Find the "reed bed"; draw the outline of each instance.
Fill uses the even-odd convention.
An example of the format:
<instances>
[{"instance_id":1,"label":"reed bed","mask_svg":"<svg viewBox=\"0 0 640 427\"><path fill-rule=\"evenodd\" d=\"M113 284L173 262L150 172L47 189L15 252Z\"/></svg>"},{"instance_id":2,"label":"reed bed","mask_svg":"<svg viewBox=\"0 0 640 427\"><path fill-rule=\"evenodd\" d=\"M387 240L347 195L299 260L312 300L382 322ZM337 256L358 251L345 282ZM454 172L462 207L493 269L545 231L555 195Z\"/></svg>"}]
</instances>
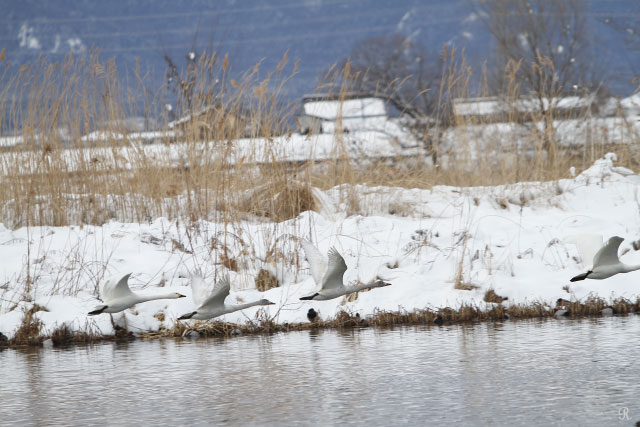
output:
<instances>
[{"instance_id":1,"label":"reed bed","mask_svg":"<svg viewBox=\"0 0 640 427\"><path fill-rule=\"evenodd\" d=\"M5 345L13 346L28 345L40 345L45 338L42 334L42 324L34 315L37 311L41 311L44 309L36 304L30 309L25 311L23 319L20 326L11 340L4 341L0 341L0 346Z\"/></svg>"},{"instance_id":2,"label":"reed bed","mask_svg":"<svg viewBox=\"0 0 640 427\"><path fill-rule=\"evenodd\" d=\"M530 304L519 304L505 307L499 303L482 307L477 305L463 305L457 308L446 308L408 311L378 311L364 318L357 313L340 310L333 318L300 323L277 323L259 312L253 320L242 325L220 321L176 322L171 329L136 334L119 327L114 335L100 335L88 327L81 331L72 331L67 325L62 325L49 334L42 334L39 322L33 316L33 310L25 317L18 333L10 340L0 340L0 348L5 347L38 346L50 338L54 346L93 343L104 341L128 339L181 338L232 337L246 335L260 335L298 331L308 331L346 329L350 328L412 326L417 325L438 326L448 324L463 324L492 321L510 321L552 318L559 308L544 302L534 302ZM634 301L623 298L619 298L608 301L602 298L592 297L582 302L557 301L570 313L566 316L575 319L603 316L602 310L610 307L615 315L628 315L640 313L640 297Z\"/></svg>"},{"instance_id":3,"label":"reed bed","mask_svg":"<svg viewBox=\"0 0 640 427\"><path fill-rule=\"evenodd\" d=\"M70 56L62 62L50 63L43 57L37 63L16 67L3 55L0 98L0 133L22 139L23 143L0 152L2 218L5 225L12 228L43 225L100 224L112 219L125 222L143 222L159 216L186 219L220 219L234 223L250 214L282 221L314 207L309 188L325 189L346 183L344 199L355 199L348 186L360 184L423 188L442 184L458 186L491 185L526 181L548 181L569 176L570 168L582 169L615 147L621 165L634 167L640 163L633 130L623 121L619 122L626 139L615 143L593 137L598 125L583 144L566 145L541 125L552 120L585 121L591 112L579 111L523 114L515 109L504 112L503 132L494 144L479 146L478 131L495 126L488 117L455 115L452 99L471 97L470 83L483 77L474 74L457 51L445 52L445 72L438 88L439 102L433 117L449 117L435 124L426 117L424 123L405 125L425 149L425 155L390 159L358 159L346 155L347 135L336 132L333 157L322 161L290 162L274 140L288 138L295 130L296 102L286 100L287 81L298 71L285 55L276 69L264 73L259 64L244 73L232 73L228 57L203 56L188 67L181 78L189 88L176 93L149 90L146 85L147 74L135 69L125 88L113 60L103 61L97 52L81 58ZM145 144L127 128L130 117L142 117L159 132L154 144ZM520 95L513 65L504 71L510 84L499 97L511 106ZM346 68L333 76L334 84L321 87L317 90L344 92L347 82L359 78ZM173 122L163 106L170 101L184 118ZM236 149L237 140L249 141L241 155ZM258 206L255 200L269 200Z\"/></svg>"}]
</instances>

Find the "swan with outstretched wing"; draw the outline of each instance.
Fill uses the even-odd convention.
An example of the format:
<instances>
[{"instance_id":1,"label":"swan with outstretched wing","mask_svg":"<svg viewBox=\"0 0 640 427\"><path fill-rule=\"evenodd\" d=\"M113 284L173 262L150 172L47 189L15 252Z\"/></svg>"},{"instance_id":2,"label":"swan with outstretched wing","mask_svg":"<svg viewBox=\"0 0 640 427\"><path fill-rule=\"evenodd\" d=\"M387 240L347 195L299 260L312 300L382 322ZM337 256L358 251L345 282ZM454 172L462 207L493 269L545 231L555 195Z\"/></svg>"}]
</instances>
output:
<instances>
[{"instance_id":1,"label":"swan with outstretched wing","mask_svg":"<svg viewBox=\"0 0 640 427\"><path fill-rule=\"evenodd\" d=\"M588 279L593 279L600 280L605 279L619 273L626 273L640 269L640 265L628 265L621 262L618 255L618 250L620 245L624 239L618 236L613 236L597 251L593 257L593 265L587 271L572 278L569 280L572 282Z\"/></svg>"},{"instance_id":2,"label":"swan with outstretched wing","mask_svg":"<svg viewBox=\"0 0 640 427\"><path fill-rule=\"evenodd\" d=\"M128 283L131 273L127 273L118 280L112 278L101 283L100 288L100 293L103 303L92 310L88 315L96 315L104 313L117 313L140 303L160 299L175 299L184 297L186 296L176 292L154 295L145 296L134 293L130 289Z\"/></svg>"},{"instance_id":3,"label":"swan with outstretched wing","mask_svg":"<svg viewBox=\"0 0 640 427\"><path fill-rule=\"evenodd\" d=\"M228 274L212 286L208 286L202 277L198 276L191 276L191 282L192 296L193 300L196 305L196 310L190 313L184 314L178 318L182 320L190 319L205 320L217 317L222 315L258 305L274 305L269 300L263 299L245 304L235 305L225 304L225 300L230 293L230 280Z\"/></svg>"},{"instance_id":4,"label":"swan with outstretched wing","mask_svg":"<svg viewBox=\"0 0 640 427\"><path fill-rule=\"evenodd\" d=\"M336 248L331 248L326 259L311 242L304 240L302 246L310 266L311 275L316 283L316 287L312 295L301 297L300 300L328 300L352 293L357 292L361 290L382 287L392 285L381 280L379 280L371 284L365 284L353 286L344 286L343 281L344 274L347 270L347 266L345 260Z\"/></svg>"}]
</instances>

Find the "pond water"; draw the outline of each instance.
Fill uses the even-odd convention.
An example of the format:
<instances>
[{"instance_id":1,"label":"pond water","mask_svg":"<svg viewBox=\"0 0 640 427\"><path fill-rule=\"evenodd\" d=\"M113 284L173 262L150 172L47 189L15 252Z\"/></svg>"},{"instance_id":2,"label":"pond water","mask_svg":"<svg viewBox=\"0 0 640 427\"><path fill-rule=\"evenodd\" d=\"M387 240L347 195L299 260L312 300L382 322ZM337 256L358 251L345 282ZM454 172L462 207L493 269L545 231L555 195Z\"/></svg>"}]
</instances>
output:
<instances>
[{"instance_id":1,"label":"pond water","mask_svg":"<svg viewBox=\"0 0 640 427\"><path fill-rule=\"evenodd\" d=\"M222 424L245 425L336 425L343 424L376 425L414 424L425 425L634 425L640 418L640 316L575 320L515 321L466 325L304 332L225 339L173 340L145 340L70 347L0 351L0 425L215 425Z\"/></svg>"}]
</instances>

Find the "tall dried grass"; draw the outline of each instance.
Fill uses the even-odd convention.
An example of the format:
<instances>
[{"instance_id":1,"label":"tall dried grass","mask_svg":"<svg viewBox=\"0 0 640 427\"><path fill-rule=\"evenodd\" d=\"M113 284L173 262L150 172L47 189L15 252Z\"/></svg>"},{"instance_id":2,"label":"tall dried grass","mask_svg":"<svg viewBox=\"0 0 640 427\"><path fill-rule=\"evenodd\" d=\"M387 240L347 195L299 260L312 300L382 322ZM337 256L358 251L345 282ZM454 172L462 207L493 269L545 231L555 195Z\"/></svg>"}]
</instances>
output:
<instances>
[{"instance_id":1,"label":"tall dried grass","mask_svg":"<svg viewBox=\"0 0 640 427\"><path fill-rule=\"evenodd\" d=\"M267 138L286 132L286 124L292 112L291 105L282 104L276 93L289 77L281 75L286 65L286 56L277 70L259 80L259 66L244 74L242 81L229 80L228 84L213 83L210 79L212 68L220 68L224 75L227 71L226 58L202 57L195 72L188 111L194 119L175 124L181 134L180 159L174 161L169 138L149 153L140 141L127 139L126 117L157 113L152 107L139 111L140 105L126 96L131 90L121 88L114 62L103 63L96 53L87 58L77 59L71 56L63 63L48 64L45 59L12 73L6 59L3 87L0 97L0 127L2 133L22 138L24 143L0 153L3 184L0 188L0 199L3 203L3 222L12 227L36 225L101 224L113 218L123 221L143 221L160 216L191 219L212 218L222 212L227 219L235 215L236 201L246 192L262 185L262 198L276 198L279 203L265 205L265 215L293 217L309 202L288 184L291 180L289 168L277 163L276 152L253 153L272 166L261 170L243 163L258 159L236 159L230 142L245 136ZM159 129L169 130L168 117L160 115ZM159 103L163 96L155 94L141 104ZM95 131L96 142L85 136Z\"/></svg>"},{"instance_id":2,"label":"tall dried grass","mask_svg":"<svg viewBox=\"0 0 640 427\"><path fill-rule=\"evenodd\" d=\"M491 117L455 115L453 99L471 97L471 82L477 79L461 54L454 50L443 53L445 72L437 89L439 103L433 117L406 125L431 156L357 160L348 156L349 137L338 127L330 160L289 162L274 139L287 137L292 131L291 123L297 105L286 100L287 82L297 73L297 64L290 64L286 54L275 69L265 73L258 64L234 80L227 57L203 56L188 66L184 80L187 88L174 97L164 90L148 91L146 75L136 68L124 87L114 60L103 61L95 51L80 59L71 55L61 62L50 63L43 56L35 63L15 68L6 57L0 55L0 133L23 139L22 144L0 150L0 214L6 227L84 224L100 225L112 219L124 222L146 222L162 216L185 224L186 242L174 242L174 249L193 254L195 245L207 246L221 264L235 271L249 265L256 271L275 261L298 266L295 237L281 235L279 222L294 218L302 211L319 208L312 187L327 189L338 185L348 214L363 211L356 184L425 188L438 184L469 186L499 184L533 180L552 180L568 175L569 167L584 168L612 147L592 139L581 145L564 145L544 124L554 120L587 119L589 111L519 111L520 88L516 78L517 62L505 70L507 86L501 97L505 104L502 140L482 146L477 133L494 125ZM135 115L155 122L160 132L153 145L132 137L126 119ZM640 163L634 143L616 147L622 164L634 167ZM272 219L261 237L241 232L243 220ZM349 80L356 78L347 66L336 74L338 98L344 98ZM463 274L466 256L462 246L456 283L460 289L471 285ZM204 218L222 224L214 235L204 235L198 224ZM171 98L176 110L189 119L170 122L164 104ZM37 278L38 266L27 266L25 294ZM258 256L253 239L259 239L268 252ZM242 154L235 148L245 143ZM94 273L99 279L105 268ZM455 151L447 145L454 139Z\"/></svg>"},{"instance_id":3,"label":"tall dried grass","mask_svg":"<svg viewBox=\"0 0 640 427\"><path fill-rule=\"evenodd\" d=\"M169 130L169 118L161 105L170 95L161 90L152 92L145 88L145 76L137 69L129 87L122 87L114 61L103 61L96 52L81 58L70 56L62 62L50 63L44 58L16 70L5 57L1 60L0 133L23 138L24 144L0 152L2 221L10 227L35 225L101 224L110 219L138 222L161 216L189 219L217 218L231 223L249 214L268 217L278 221L294 217L301 211L315 208L310 186L326 188L341 184L366 184L425 188L439 183L460 186L484 185L534 180L551 180L568 175L569 166L586 167L612 147L596 141L570 147L560 144L541 124L554 120L584 119L589 112L521 112L514 106L521 93L515 76L519 64L510 64L505 73L509 83L502 97L511 108L504 112L506 123L513 131L493 146L479 146L477 130L490 125L491 117L454 115L452 99L469 97L474 74L460 53L453 50L444 53L444 74L438 92L439 105L434 117L451 116L447 121L428 121L423 125L422 144L431 146L440 164L431 167L424 159L402 158L356 162L346 155L344 134L336 132L334 158L318 168L314 162L290 163L270 142L273 138L290 133L295 104L284 100L287 82L297 71L297 64L289 65L286 54L277 68L265 75L258 64L236 80L232 79L227 57L203 56L188 68L189 93L179 95L174 103L192 119L176 123L172 130L181 132L178 145L166 133L151 150L139 140L127 140L126 118L137 115L156 120L158 129ZM233 142L242 138L266 140L266 148L238 156ZM616 148L622 163L634 166L639 163L634 144ZM346 188L345 198L352 211L358 211L357 195ZM338 77L342 83L353 78L347 66ZM82 136L99 130L102 141L92 141ZM456 150L447 148L446 139L455 138Z\"/></svg>"},{"instance_id":4,"label":"tall dried grass","mask_svg":"<svg viewBox=\"0 0 640 427\"><path fill-rule=\"evenodd\" d=\"M45 339L41 335L42 323L35 315L36 312L44 310L44 308L36 304L35 304L28 310L25 309L23 319L19 327L15 332L13 338L9 341L9 345L38 345Z\"/></svg>"}]
</instances>

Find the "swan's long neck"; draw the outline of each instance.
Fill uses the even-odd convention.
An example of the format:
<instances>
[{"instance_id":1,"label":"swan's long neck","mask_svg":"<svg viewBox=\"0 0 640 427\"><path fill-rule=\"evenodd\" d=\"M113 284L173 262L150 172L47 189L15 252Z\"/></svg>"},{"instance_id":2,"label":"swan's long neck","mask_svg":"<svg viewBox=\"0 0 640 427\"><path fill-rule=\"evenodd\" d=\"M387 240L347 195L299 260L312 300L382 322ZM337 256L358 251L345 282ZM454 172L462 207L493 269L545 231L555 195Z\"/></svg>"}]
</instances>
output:
<instances>
[{"instance_id":1,"label":"swan's long neck","mask_svg":"<svg viewBox=\"0 0 640 427\"><path fill-rule=\"evenodd\" d=\"M161 299L176 299L177 297L175 293L168 293L170 294L150 295L137 295L138 303L144 302Z\"/></svg>"},{"instance_id":2,"label":"swan's long neck","mask_svg":"<svg viewBox=\"0 0 640 427\"><path fill-rule=\"evenodd\" d=\"M372 284L365 284L347 287L346 286L346 290L350 293L356 292L361 290L375 288L380 287L385 285L385 283L381 281L378 281Z\"/></svg>"},{"instance_id":3,"label":"swan's long neck","mask_svg":"<svg viewBox=\"0 0 640 427\"><path fill-rule=\"evenodd\" d=\"M624 272L630 272L638 270L640 270L640 265L628 265L624 264Z\"/></svg>"},{"instance_id":4,"label":"swan's long neck","mask_svg":"<svg viewBox=\"0 0 640 427\"><path fill-rule=\"evenodd\" d=\"M225 303L225 311L228 313L240 310L259 305L264 305L262 301L258 300L253 302L243 304L235 305L226 305Z\"/></svg>"}]
</instances>

